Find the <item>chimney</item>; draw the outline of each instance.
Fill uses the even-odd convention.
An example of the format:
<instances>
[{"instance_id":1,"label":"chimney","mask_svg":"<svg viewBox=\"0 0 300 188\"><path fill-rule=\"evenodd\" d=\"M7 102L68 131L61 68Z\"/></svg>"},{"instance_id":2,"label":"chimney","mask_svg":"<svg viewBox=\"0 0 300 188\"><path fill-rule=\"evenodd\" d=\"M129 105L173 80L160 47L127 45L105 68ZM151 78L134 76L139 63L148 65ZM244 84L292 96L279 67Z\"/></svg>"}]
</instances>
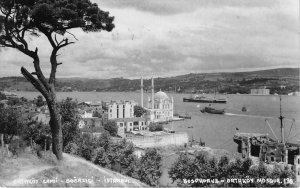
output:
<instances>
[{"instance_id":1,"label":"chimney","mask_svg":"<svg viewBox=\"0 0 300 188\"><path fill-rule=\"evenodd\" d=\"M141 107L143 107L143 77L141 77Z\"/></svg>"}]
</instances>

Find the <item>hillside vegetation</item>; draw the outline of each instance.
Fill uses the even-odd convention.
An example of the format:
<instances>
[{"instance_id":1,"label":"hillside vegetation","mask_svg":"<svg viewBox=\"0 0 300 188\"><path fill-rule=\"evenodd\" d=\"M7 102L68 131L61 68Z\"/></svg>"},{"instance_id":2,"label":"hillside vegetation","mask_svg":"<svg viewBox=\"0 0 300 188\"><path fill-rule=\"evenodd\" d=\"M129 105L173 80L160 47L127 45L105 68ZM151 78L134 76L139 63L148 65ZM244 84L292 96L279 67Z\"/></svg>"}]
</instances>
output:
<instances>
[{"instance_id":1,"label":"hillside vegetation","mask_svg":"<svg viewBox=\"0 0 300 188\"><path fill-rule=\"evenodd\" d=\"M54 155L49 152L43 152L42 157L38 157L30 152L26 152L15 158L7 158L0 160L0 186L18 186L41 187L96 187L143 187L147 186L137 180L98 166L79 157L76 157L68 154L64 154L64 160L61 162L57 162Z\"/></svg>"},{"instance_id":2,"label":"hillside vegetation","mask_svg":"<svg viewBox=\"0 0 300 188\"><path fill-rule=\"evenodd\" d=\"M208 73L198 73L162 78L155 78L155 86L156 90L162 89L162 91L192 93L212 93L216 92L225 93L249 93L251 88L266 86L271 89L271 93L285 94L292 92L299 91L299 68L281 68L279 69L274 69L257 71L245 72ZM57 80L57 91L117 91L121 92L126 91L136 91L140 89L140 79L134 79L116 78L108 79L98 79L76 78L62 78ZM33 87L23 77L5 77L0 79L0 90L10 90L31 91L35 91ZM150 91L151 81L150 79L144 81L144 88L146 91ZM280 88L283 84L284 89Z\"/></svg>"}]
</instances>

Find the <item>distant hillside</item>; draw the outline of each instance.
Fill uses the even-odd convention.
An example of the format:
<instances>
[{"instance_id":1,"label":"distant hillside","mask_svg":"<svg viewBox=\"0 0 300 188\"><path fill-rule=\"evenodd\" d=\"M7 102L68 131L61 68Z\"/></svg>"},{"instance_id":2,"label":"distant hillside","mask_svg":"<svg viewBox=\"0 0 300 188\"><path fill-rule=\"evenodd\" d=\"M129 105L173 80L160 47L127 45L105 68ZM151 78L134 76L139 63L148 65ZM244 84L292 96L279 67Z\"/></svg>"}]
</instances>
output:
<instances>
[{"instance_id":1,"label":"distant hillside","mask_svg":"<svg viewBox=\"0 0 300 188\"><path fill-rule=\"evenodd\" d=\"M239 72L203 73L191 74L162 78L155 78L155 89L157 90L161 89L165 91L174 92L185 92L189 93L202 92L209 93L213 92L230 93L249 93L251 88L266 86L270 88L272 93L273 92L285 94L292 91L299 91L299 68L282 68L278 69L274 69L246 72ZM57 81L57 90L60 91L107 91L136 91L140 89L140 79L127 79L123 78L103 79L73 78L59 78ZM32 85L26 81L24 77L5 77L0 79L0 90L12 90L31 91L35 91ZM144 81L145 91L150 90L151 81L149 79ZM285 89L277 90L282 84Z\"/></svg>"}]
</instances>

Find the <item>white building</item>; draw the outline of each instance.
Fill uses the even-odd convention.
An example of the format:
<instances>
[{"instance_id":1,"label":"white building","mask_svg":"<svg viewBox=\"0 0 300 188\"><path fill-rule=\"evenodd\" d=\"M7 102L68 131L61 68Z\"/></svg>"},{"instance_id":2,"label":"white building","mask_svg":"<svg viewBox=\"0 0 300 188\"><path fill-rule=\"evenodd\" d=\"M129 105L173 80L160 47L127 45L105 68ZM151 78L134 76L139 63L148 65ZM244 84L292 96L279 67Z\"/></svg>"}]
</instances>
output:
<instances>
[{"instance_id":1,"label":"white building","mask_svg":"<svg viewBox=\"0 0 300 188\"><path fill-rule=\"evenodd\" d=\"M146 118L139 117L135 117L133 118L116 119L113 121L116 121L118 128L118 135L122 137L124 137L126 132L137 131L144 130L148 130L148 122Z\"/></svg>"},{"instance_id":2,"label":"white building","mask_svg":"<svg viewBox=\"0 0 300 188\"><path fill-rule=\"evenodd\" d=\"M131 101L112 101L107 105L108 109L108 118L109 120L123 118L133 118L134 116L134 107L136 104L135 102Z\"/></svg>"},{"instance_id":3,"label":"white building","mask_svg":"<svg viewBox=\"0 0 300 188\"><path fill-rule=\"evenodd\" d=\"M174 101L173 97L171 98L169 98L167 94L164 92L160 91L154 94L154 81L152 77L152 81L151 88L152 89L151 100L149 96L148 99L148 104L147 108L149 121L152 122L158 122L169 121L173 119L174 107ZM141 96L143 96L143 82L141 78L141 92L142 92ZM143 106L143 97L141 97L141 106Z\"/></svg>"}]
</instances>

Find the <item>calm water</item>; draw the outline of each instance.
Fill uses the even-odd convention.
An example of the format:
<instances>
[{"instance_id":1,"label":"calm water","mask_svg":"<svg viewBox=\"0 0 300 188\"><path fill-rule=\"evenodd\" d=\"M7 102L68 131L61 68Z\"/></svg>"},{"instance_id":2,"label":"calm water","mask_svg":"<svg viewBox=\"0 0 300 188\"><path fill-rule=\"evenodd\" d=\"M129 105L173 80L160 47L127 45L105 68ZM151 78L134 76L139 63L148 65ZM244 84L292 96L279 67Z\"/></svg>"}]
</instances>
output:
<instances>
[{"instance_id":1,"label":"calm water","mask_svg":"<svg viewBox=\"0 0 300 188\"><path fill-rule=\"evenodd\" d=\"M279 116L279 96L260 96L238 95L230 95L218 96L228 98L227 104L213 104L217 108L226 108L226 115L202 114L199 110L206 105L202 103L190 103L182 102L182 98L187 96L190 94L178 94L172 93L168 96L173 96L175 101L174 108L174 113L187 113L191 115L193 119L175 122L165 126L173 128L175 131L188 132L189 136L197 140L201 139L206 142L206 145L215 148L219 148L226 149L230 151L236 151L237 146L233 141L232 137L236 131L243 132L268 133L273 138L275 138L265 121L266 118L279 139L280 137L280 123L277 117ZM300 97L294 96L282 96L282 109L284 118L285 132L285 137L292 142L297 142L300 138ZM126 100L133 100L140 103L140 93L128 92L61 92L57 94L58 100L61 100L70 97L79 101L95 101ZM35 98L40 94L36 92L19 92L18 95L31 99ZM151 93L144 93L144 106L146 106L148 97ZM248 110L247 112L241 112L242 106L246 106ZM291 127L293 118L295 119L295 123ZM191 126L194 128L187 128Z\"/></svg>"}]
</instances>

